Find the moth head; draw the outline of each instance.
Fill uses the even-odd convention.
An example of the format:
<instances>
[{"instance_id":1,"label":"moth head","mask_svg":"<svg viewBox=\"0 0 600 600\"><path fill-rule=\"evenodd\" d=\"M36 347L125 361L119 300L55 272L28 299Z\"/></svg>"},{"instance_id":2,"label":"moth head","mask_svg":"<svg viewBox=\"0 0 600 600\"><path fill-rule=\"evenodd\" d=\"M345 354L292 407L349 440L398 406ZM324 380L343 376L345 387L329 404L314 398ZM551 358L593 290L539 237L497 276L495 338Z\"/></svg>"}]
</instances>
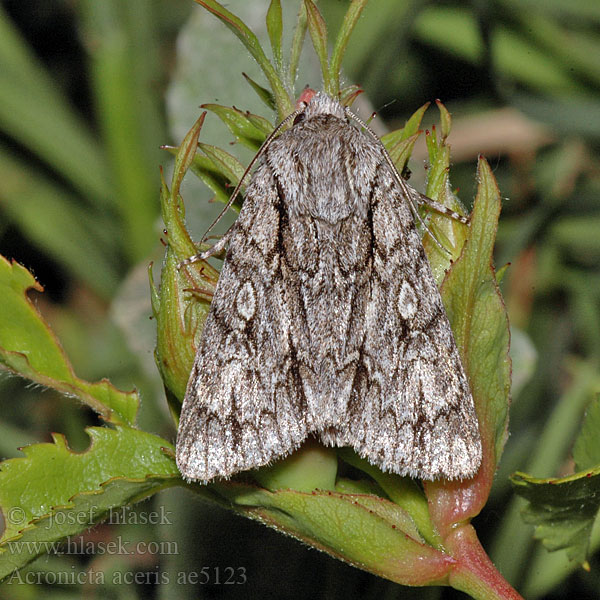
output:
<instances>
[{"instance_id":1,"label":"moth head","mask_svg":"<svg viewBox=\"0 0 600 600\"><path fill-rule=\"evenodd\" d=\"M313 95L304 100L304 92L298 103L304 102L306 106L305 110L297 116L303 115L299 120L296 116L295 123L305 119L309 119L318 115L332 115L346 121L346 115L343 106L335 99L322 92L314 93L313 91Z\"/></svg>"}]
</instances>

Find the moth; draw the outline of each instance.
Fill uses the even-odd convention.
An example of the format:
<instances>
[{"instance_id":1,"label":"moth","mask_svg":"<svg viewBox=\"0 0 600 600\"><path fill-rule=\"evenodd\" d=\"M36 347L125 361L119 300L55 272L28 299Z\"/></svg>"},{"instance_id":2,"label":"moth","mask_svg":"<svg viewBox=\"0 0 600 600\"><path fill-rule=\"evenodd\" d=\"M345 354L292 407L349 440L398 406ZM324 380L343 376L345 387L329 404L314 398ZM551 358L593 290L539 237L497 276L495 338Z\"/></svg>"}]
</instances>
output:
<instances>
[{"instance_id":1,"label":"moth","mask_svg":"<svg viewBox=\"0 0 600 600\"><path fill-rule=\"evenodd\" d=\"M331 446L348 446L382 470L427 480L467 478L475 474L481 462L481 443L474 403L454 338L410 208L416 193L399 176L379 139L335 99L318 92L293 115L293 126L267 142L246 191L240 215L222 242L228 249L198 347L181 412L176 449L177 464L185 479L206 482L267 464L294 451L311 435Z\"/></svg>"}]
</instances>

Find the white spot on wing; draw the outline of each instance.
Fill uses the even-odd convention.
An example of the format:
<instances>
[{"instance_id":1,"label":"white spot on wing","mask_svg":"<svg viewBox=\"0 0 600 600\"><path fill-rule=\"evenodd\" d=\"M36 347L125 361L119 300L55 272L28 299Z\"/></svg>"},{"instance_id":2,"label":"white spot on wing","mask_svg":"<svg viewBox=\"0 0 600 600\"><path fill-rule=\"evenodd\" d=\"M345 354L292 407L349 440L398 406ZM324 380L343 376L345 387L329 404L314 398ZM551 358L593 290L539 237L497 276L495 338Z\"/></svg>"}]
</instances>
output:
<instances>
[{"instance_id":1,"label":"white spot on wing","mask_svg":"<svg viewBox=\"0 0 600 600\"><path fill-rule=\"evenodd\" d=\"M244 320L248 321L254 316L256 309L256 294L250 281L246 281L237 293L236 302L236 306L238 313Z\"/></svg>"},{"instance_id":2,"label":"white spot on wing","mask_svg":"<svg viewBox=\"0 0 600 600\"><path fill-rule=\"evenodd\" d=\"M402 318L406 320L413 318L417 311L417 300L415 292L411 285L406 280L402 284L400 292L398 296L398 309Z\"/></svg>"}]
</instances>

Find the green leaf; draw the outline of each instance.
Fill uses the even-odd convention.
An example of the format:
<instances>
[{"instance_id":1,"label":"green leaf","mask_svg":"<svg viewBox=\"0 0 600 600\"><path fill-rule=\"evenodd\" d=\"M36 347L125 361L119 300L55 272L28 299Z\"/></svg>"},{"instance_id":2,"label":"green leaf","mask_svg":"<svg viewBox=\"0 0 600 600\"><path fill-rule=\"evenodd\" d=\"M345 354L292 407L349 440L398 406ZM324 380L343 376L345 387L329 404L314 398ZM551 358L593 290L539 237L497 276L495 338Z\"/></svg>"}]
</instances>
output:
<instances>
[{"instance_id":1,"label":"green leaf","mask_svg":"<svg viewBox=\"0 0 600 600\"><path fill-rule=\"evenodd\" d=\"M0 507L6 526L0 544L0 577L4 577L33 560L37 556L55 548L52 543L85 530L108 515L110 509L137 501L165 487L182 483L173 458L164 452L164 448L173 449L168 442L158 437L135 429L119 427L115 429L97 427L87 429L91 439L90 447L84 452L75 453L69 449L64 436L53 434L53 443L37 444L23 448L25 457L6 460L0 466Z\"/></svg>"},{"instance_id":2,"label":"green leaf","mask_svg":"<svg viewBox=\"0 0 600 600\"><path fill-rule=\"evenodd\" d=\"M215 195L215 200L225 204L227 203L233 190L233 186L237 183L237 180L231 180L228 175L228 171L224 167L218 160L196 153L190 166L191 172L199 178ZM177 154L178 148L170 146L163 146L163 148L172 154ZM233 209L239 212L241 205L241 201L239 197L232 206ZM211 148L217 148L212 145ZM224 153L225 151L218 149Z\"/></svg>"},{"instance_id":3,"label":"green leaf","mask_svg":"<svg viewBox=\"0 0 600 600\"><path fill-rule=\"evenodd\" d=\"M382 136L381 141L388 150L398 143L407 139L417 133L424 114L430 104L429 102L419 108L406 122L403 128L391 132Z\"/></svg>"},{"instance_id":4,"label":"green leaf","mask_svg":"<svg viewBox=\"0 0 600 600\"><path fill-rule=\"evenodd\" d=\"M330 79L333 86L332 90L336 95L339 90L341 66L342 60L351 35L358 20L368 0L353 0L348 8L338 34L333 50L329 68Z\"/></svg>"},{"instance_id":5,"label":"green leaf","mask_svg":"<svg viewBox=\"0 0 600 600\"><path fill-rule=\"evenodd\" d=\"M244 114L250 123L255 126L258 130L262 131L265 136L265 138L273 131L274 127L272 123L267 119L259 115L254 114L247 111Z\"/></svg>"},{"instance_id":6,"label":"green leaf","mask_svg":"<svg viewBox=\"0 0 600 600\"><path fill-rule=\"evenodd\" d=\"M323 77L323 83L324 91L331 96L337 96L338 89L335 89L335 81L332 81L328 63L327 36L327 28L323 18L316 6L311 0L304 0L307 12L307 20L308 28L313 44L316 53L320 63Z\"/></svg>"},{"instance_id":7,"label":"green leaf","mask_svg":"<svg viewBox=\"0 0 600 600\"><path fill-rule=\"evenodd\" d=\"M175 474L171 476L149 476L138 481L121 478L113 478L102 484L100 490L75 494L65 506L54 507L51 513L33 522L35 526L29 527L20 534L0 545L0 580L4 579L8 583L12 583L11 574L30 563L42 554L61 552L62 544L69 538L76 535L75 544L80 540L78 534L83 534L94 525L110 517L112 511L139 501L168 487L183 484Z\"/></svg>"},{"instance_id":8,"label":"green leaf","mask_svg":"<svg viewBox=\"0 0 600 600\"><path fill-rule=\"evenodd\" d=\"M446 171L449 167L449 147L444 143L444 139L438 140L436 125L433 125L430 130L426 130L426 144L430 165L430 169L428 173L428 195L430 189L436 189L440 190L439 178L442 171ZM431 174L433 169L435 169L435 174Z\"/></svg>"},{"instance_id":9,"label":"green leaf","mask_svg":"<svg viewBox=\"0 0 600 600\"><path fill-rule=\"evenodd\" d=\"M341 477L338 477L335 488L337 492L345 494L367 494L381 497L385 497L385 493L379 487L375 482L369 479L362 479L358 480Z\"/></svg>"},{"instance_id":10,"label":"green leaf","mask_svg":"<svg viewBox=\"0 0 600 600\"><path fill-rule=\"evenodd\" d=\"M458 346L462 351L463 364L466 368L477 407L480 426L484 443L490 443L494 465L499 460L507 435L507 426L510 385L509 331L506 311L498 287L493 267L493 248L501 206L498 188L488 163L481 157L478 167L478 190L471 217L468 239L461 255L446 278L442 287L442 295Z\"/></svg>"},{"instance_id":11,"label":"green leaf","mask_svg":"<svg viewBox=\"0 0 600 600\"><path fill-rule=\"evenodd\" d=\"M289 83L292 88L296 79L300 57L304 42L307 26L307 12L305 3L301 1L297 19L297 21L293 36L290 54L290 63L289 65L290 79Z\"/></svg>"},{"instance_id":12,"label":"green leaf","mask_svg":"<svg viewBox=\"0 0 600 600\"><path fill-rule=\"evenodd\" d=\"M323 446L314 439L309 439L299 449L289 456L277 461L271 465L254 471L254 478L264 487L272 491L280 489L291 489L309 492L315 489L324 490L334 490L338 466L337 456L334 449Z\"/></svg>"},{"instance_id":13,"label":"green leaf","mask_svg":"<svg viewBox=\"0 0 600 600\"><path fill-rule=\"evenodd\" d=\"M388 498L398 505L410 515L422 537L433 547L441 547L441 539L435 530L430 518L427 500L421 487L413 479L396 475L392 473L383 472L365 459L361 458L350 448L340 448L337 453L347 463L371 476Z\"/></svg>"},{"instance_id":14,"label":"green leaf","mask_svg":"<svg viewBox=\"0 0 600 600\"><path fill-rule=\"evenodd\" d=\"M269 36L274 59L277 71L281 73L282 59L281 45L283 28L281 4L279 0L271 0L266 19L267 29Z\"/></svg>"},{"instance_id":15,"label":"green leaf","mask_svg":"<svg viewBox=\"0 0 600 600\"><path fill-rule=\"evenodd\" d=\"M216 200L226 205L231 195L233 188L229 179L223 172L210 158L196 155L191 166L191 171L203 181L207 187L212 190L215 195ZM240 206L237 202L231 207L239 211Z\"/></svg>"},{"instance_id":16,"label":"green leaf","mask_svg":"<svg viewBox=\"0 0 600 600\"><path fill-rule=\"evenodd\" d=\"M216 114L228 128L238 141L255 152L258 150L268 135L274 127L265 119L249 113L245 113L237 109L214 104L205 104L200 107Z\"/></svg>"},{"instance_id":17,"label":"green leaf","mask_svg":"<svg viewBox=\"0 0 600 600\"><path fill-rule=\"evenodd\" d=\"M451 116L449 112L442 102L436 99L436 104L440 112L441 126L441 133L444 140L448 137L451 127Z\"/></svg>"},{"instance_id":18,"label":"green leaf","mask_svg":"<svg viewBox=\"0 0 600 600\"><path fill-rule=\"evenodd\" d=\"M361 568L405 585L419 585L434 581L442 583L455 563L454 559L440 551L424 544L410 516L396 504L377 496L348 494L315 490L309 493L290 490L270 492L233 483L227 485L216 484L210 487L230 500L241 512Z\"/></svg>"},{"instance_id":19,"label":"green leaf","mask_svg":"<svg viewBox=\"0 0 600 600\"><path fill-rule=\"evenodd\" d=\"M275 99L272 93L267 89L261 86L246 74L247 73L242 72L243 76L257 94L270 109L276 110L276 106Z\"/></svg>"},{"instance_id":20,"label":"green leaf","mask_svg":"<svg viewBox=\"0 0 600 600\"><path fill-rule=\"evenodd\" d=\"M388 152L399 173L402 173L408 162L412 153L414 146L421 133L417 133L406 139L400 141L388 148Z\"/></svg>"},{"instance_id":21,"label":"green leaf","mask_svg":"<svg viewBox=\"0 0 600 600\"><path fill-rule=\"evenodd\" d=\"M245 173L245 167L234 156L218 147L201 143L199 145L200 150L210 159L218 170L232 183L237 185Z\"/></svg>"},{"instance_id":22,"label":"green leaf","mask_svg":"<svg viewBox=\"0 0 600 600\"><path fill-rule=\"evenodd\" d=\"M273 91L280 120L292 112L293 107L293 103L282 82L279 76L266 56L255 34L236 16L214 0L194 0L219 18L241 41L262 69Z\"/></svg>"},{"instance_id":23,"label":"green leaf","mask_svg":"<svg viewBox=\"0 0 600 600\"><path fill-rule=\"evenodd\" d=\"M363 92L361 86L354 84L352 84L341 89L339 95L339 100L342 105L350 107L358 96Z\"/></svg>"},{"instance_id":24,"label":"green leaf","mask_svg":"<svg viewBox=\"0 0 600 600\"><path fill-rule=\"evenodd\" d=\"M185 137L178 149L176 154L173 174L172 179L172 194L178 197L181 184L186 173L194 159L198 143L198 139L207 113L205 111L197 120Z\"/></svg>"},{"instance_id":25,"label":"green leaf","mask_svg":"<svg viewBox=\"0 0 600 600\"><path fill-rule=\"evenodd\" d=\"M161 189L161 203L163 220L166 226L168 242L166 256L161 275L160 291L154 293L153 308L157 326L157 343L155 353L156 362L167 390L169 403L174 415L178 414L195 355L197 338L201 331L218 277L218 273L207 261L199 261L183 267L180 262L197 254L197 250L185 226L184 206L180 196L170 191L163 179ZM211 160L200 157L211 165ZM181 174L173 176L180 179Z\"/></svg>"},{"instance_id":26,"label":"green leaf","mask_svg":"<svg viewBox=\"0 0 600 600\"><path fill-rule=\"evenodd\" d=\"M537 479L522 473L517 473L511 477L515 492L527 500L529 504L522 514L525 521L535 525L535 537L541 540L544 546L550 551L566 549L569 558L585 565L592 527L600 506L600 466L560 479Z\"/></svg>"},{"instance_id":27,"label":"green leaf","mask_svg":"<svg viewBox=\"0 0 600 600\"><path fill-rule=\"evenodd\" d=\"M27 290L32 288L38 291L44 290L26 269L17 263L10 263L0 256L0 294L3 304L0 320L0 364L18 374L44 386L50 387L70 396L74 396L98 412L104 419L113 423L122 423L131 424L135 422L139 401L137 392L121 392L106 380L96 383L90 383L76 377L64 352L55 336L26 295Z\"/></svg>"},{"instance_id":28,"label":"green leaf","mask_svg":"<svg viewBox=\"0 0 600 600\"><path fill-rule=\"evenodd\" d=\"M506 312L498 287L492 263L493 249L500 208L500 195L492 173L487 163L481 158L478 167L479 186L471 217L467 240L458 258L447 273L441 288L442 297L475 401L482 443L483 456L482 465L474 478L466 481L440 482L426 482L425 487L434 523L443 537L449 534L455 524L478 514L487 500L498 461L506 439L510 384L509 332ZM437 214L431 220L448 219ZM447 179L442 179L441 185L447 188ZM443 146L442 157L446 154Z\"/></svg>"},{"instance_id":29,"label":"green leaf","mask_svg":"<svg viewBox=\"0 0 600 600\"><path fill-rule=\"evenodd\" d=\"M575 442L573 450L573 457L575 461L577 470L581 471L592 468L600 464L600 398L596 397L588 406L582 428Z\"/></svg>"},{"instance_id":30,"label":"green leaf","mask_svg":"<svg viewBox=\"0 0 600 600\"><path fill-rule=\"evenodd\" d=\"M436 281L440 286L447 270L452 266L452 260L457 260L466 240L468 230L463 224L451 218L432 212L427 221L428 229L443 246L447 252L442 251L432 239L431 235L425 235L423 241ZM452 194L449 180L450 162L450 148L447 144L445 137L438 139L435 124L431 129L426 131L426 143L429 159L429 168L427 174L426 195L447 207L461 214L466 212L457 197ZM422 107L410 119L410 129L418 127L420 114Z\"/></svg>"}]
</instances>

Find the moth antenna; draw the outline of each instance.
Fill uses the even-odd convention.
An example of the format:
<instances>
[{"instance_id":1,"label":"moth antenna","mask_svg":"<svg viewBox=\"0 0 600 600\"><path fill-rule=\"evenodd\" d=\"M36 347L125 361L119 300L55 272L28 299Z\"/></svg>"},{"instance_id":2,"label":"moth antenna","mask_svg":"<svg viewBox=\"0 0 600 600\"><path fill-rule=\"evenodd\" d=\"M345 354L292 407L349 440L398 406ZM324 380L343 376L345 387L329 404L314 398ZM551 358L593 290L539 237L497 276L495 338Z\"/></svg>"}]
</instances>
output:
<instances>
[{"instance_id":1,"label":"moth antenna","mask_svg":"<svg viewBox=\"0 0 600 600\"><path fill-rule=\"evenodd\" d=\"M274 138L288 122L294 119L306 109L306 103L300 108L299 108L283 119L268 136L260 147L243 174L225 206L213 222L206 231L201 240L200 243L204 242L211 230L215 227L232 205L238 195L245 180L251 170L258 160L266 150ZM220 241L215 244L205 252L197 254L182 261L179 265L179 267L199 261L204 260L220 252L226 245L233 226L233 224L222 237Z\"/></svg>"},{"instance_id":2,"label":"moth antenna","mask_svg":"<svg viewBox=\"0 0 600 600\"><path fill-rule=\"evenodd\" d=\"M355 115L345 106L345 111L347 116L359 124L382 149L385 159L392 171L394 178L404 193L413 214L441 251L451 257L451 254L437 239L421 216L416 205L412 194L405 181L400 175L387 150L379 138L362 119ZM448 214L448 209L441 204L434 201L423 195L418 194L429 201L426 203L433 207L431 203L437 204L436 210L444 214ZM458 219L463 222L464 217ZM437 207L442 207L442 211ZM452 214L457 214L452 211Z\"/></svg>"}]
</instances>

